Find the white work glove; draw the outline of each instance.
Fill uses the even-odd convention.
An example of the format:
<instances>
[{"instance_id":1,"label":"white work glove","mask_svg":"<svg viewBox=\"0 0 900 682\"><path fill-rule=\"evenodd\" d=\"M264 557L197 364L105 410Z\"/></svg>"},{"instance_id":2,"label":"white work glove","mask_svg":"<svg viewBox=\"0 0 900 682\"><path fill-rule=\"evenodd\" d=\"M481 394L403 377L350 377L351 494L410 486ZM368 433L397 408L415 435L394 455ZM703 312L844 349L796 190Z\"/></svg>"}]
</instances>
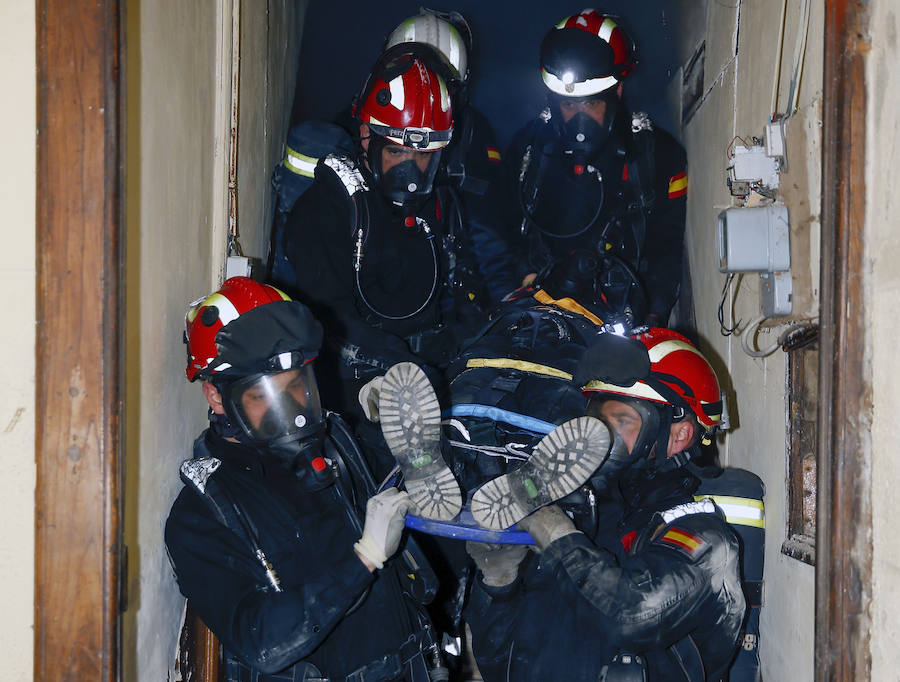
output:
<instances>
[{"instance_id":1,"label":"white work glove","mask_svg":"<svg viewBox=\"0 0 900 682\"><path fill-rule=\"evenodd\" d=\"M379 422L380 418L379 409L379 402L381 386L383 381L384 376L378 376L364 384L360 389L358 393L358 400L364 414L369 421L374 422Z\"/></svg>"},{"instance_id":2,"label":"white work glove","mask_svg":"<svg viewBox=\"0 0 900 682\"><path fill-rule=\"evenodd\" d=\"M362 537L354 545L354 549L378 569L383 568L384 562L397 551L404 527L404 517L411 504L407 493L392 487L372 497L367 501L365 522Z\"/></svg>"},{"instance_id":3,"label":"white work glove","mask_svg":"<svg viewBox=\"0 0 900 682\"><path fill-rule=\"evenodd\" d=\"M572 521L559 506L552 504L539 509L517 523L517 527L527 531L535 541L538 550L542 551L555 540L570 534L579 532Z\"/></svg>"},{"instance_id":4,"label":"white work glove","mask_svg":"<svg viewBox=\"0 0 900 682\"><path fill-rule=\"evenodd\" d=\"M517 576L519 565L530 549L525 545L512 545L496 544L467 541L466 550L483 574L483 581L487 586L501 587L512 583Z\"/></svg>"}]
</instances>

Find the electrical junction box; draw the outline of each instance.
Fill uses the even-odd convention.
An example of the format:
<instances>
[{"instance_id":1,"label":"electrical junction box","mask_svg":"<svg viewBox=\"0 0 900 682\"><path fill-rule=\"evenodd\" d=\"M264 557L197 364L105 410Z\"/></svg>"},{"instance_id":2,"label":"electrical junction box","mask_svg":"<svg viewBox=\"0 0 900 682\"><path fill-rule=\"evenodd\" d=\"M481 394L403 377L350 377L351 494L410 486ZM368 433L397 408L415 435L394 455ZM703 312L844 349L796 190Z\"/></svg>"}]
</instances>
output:
<instances>
[{"instance_id":1,"label":"electrical junction box","mask_svg":"<svg viewBox=\"0 0 900 682\"><path fill-rule=\"evenodd\" d=\"M760 274L760 289L763 314L767 317L777 317L790 315L792 310L792 279L790 271L782 271L780 272L769 272Z\"/></svg>"},{"instance_id":2,"label":"electrical junction box","mask_svg":"<svg viewBox=\"0 0 900 682\"><path fill-rule=\"evenodd\" d=\"M732 182L747 182L753 184L758 183L773 190L779 186L779 178L780 164L778 158L767 155L765 146L754 146L750 147L739 145L734 145L732 161L730 168Z\"/></svg>"},{"instance_id":3,"label":"electrical junction box","mask_svg":"<svg viewBox=\"0 0 900 682\"><path fill-rule=\"evenodd\" d=\"M789 224L787 207L783 204L774 203L755 207L732 207L719 213L717 234L719 265L719 271L725 273L748 272L774 272L790 270Z\"/></svg>"}]
</instances>

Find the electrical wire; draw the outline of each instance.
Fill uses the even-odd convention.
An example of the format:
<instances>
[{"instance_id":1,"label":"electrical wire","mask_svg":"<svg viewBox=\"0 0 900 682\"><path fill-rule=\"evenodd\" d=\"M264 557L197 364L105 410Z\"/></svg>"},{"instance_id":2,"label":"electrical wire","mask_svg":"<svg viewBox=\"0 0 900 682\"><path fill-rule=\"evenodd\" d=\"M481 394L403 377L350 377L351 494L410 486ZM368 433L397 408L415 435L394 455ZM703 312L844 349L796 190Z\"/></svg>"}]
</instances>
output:
<instances>
[{"instance_id":1,"label":"electrical wire","mask_svg":"<svg viewBox=\"0 0 900 682\"><path fill-rule=\"evenodd\" d=\"M717 311L717 316L720 327L720 334L726 337L732 335L737 329L740 324L740 320L736 322L730 327L726 326L724 318L725 314L724 309L728 289L735 276L735 273L730 273L726 278L722 289L722 293L719 305Z\"/></svg>"},{"instance_id":2,"label":"electrical wire","mask_svg":"<svg viewBox=\"0 0 900 682\"><path fill-rule=\"evenodd\" d=\"M780 84L783 43L786 14L787 4L787 0L783 0L778 37L776 45L776 63L775 67L771 100L770 112L773 117L777 112L777 108L778 92Z\"/></svg>"},{"instance_id":3,"label":"electrical wire","mask_svg":"<svg viewBox=\"0 0 900 682\"><path fill-rule=\"evenodd\" d=\"M811 331L817 327L817 322L813 320L790 325L779 334L775 342L763 349L751 348L750 344L754 343L761 324L767 319L767 315L760 315L752 320L741 334L741 343L743 351L749 356L759 358L768 356L775 352L778 348L782 348L787 353L790 349L785 343L792 335L796 335L801 332ZM811 337L810 342L816 339Z\"/></svg>"},{"instance_id":4,"label":"electrical wire","mask_svg":"<svg viewBox=\"0 0 900 682\"><path fill-rule=\"evenodd\" d=\"M793 59L793 67L788 96L788 102L784 117L787 118L793 115L796 110L799 97L799 89L805 55L810 15L810 0L803 0L803 4L801 10L801 17L797 37Z\"/></svg>"},{"instance_id":5,"label":"electrical wire","mask_svg":"<svg viewBox=\"0 0 900 682\"><path fill-rule=\"evenodd\" d=\"M755 343L755 338L762 322L768 318L764 315L760 315L752 320L747 326L741 334L741 343L743 351L749 356L759 358L769 356L782 345L777 341L769 346L762 350L750 348L750 344L751 338Z\"/></svg>"}]
</instances>

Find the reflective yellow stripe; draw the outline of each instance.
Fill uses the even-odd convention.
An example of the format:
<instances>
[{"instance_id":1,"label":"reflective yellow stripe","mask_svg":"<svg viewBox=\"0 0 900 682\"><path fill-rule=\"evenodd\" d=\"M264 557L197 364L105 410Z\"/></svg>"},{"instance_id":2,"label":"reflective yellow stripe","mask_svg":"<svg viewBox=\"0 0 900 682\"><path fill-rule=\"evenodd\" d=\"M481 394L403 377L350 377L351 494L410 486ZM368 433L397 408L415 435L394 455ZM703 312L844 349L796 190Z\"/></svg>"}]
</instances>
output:
<instances>
[{"instance_id":1,"label":"reflective yellow stripe","mask_svg":"<svg viewBox=\"0 0 900 682\"><path fill-rule=\"evenodd\" d=\"M698 501L705 499L712 499L725 513L728 523L736 525L743 525L760 528L765 528L764 513L764 503L759 499L718 495L695 495L694 499Z\"/></svg>"},{"instance_id":2,"label":"reflective yellow stripe","mask_svg":"<svg viewBox=\"0 0 900 682\"><path fill-rule=\"evenodd\" d=\"M662 402L667 402L665 398L649 386L641 382L636 382L630 386L621 386L600 381L601 380L591 380L581 389L584 391L606 392Z\"/></svg>"},{"instance_id":3,"label":"reflective yellow stripe","mask_svg":"<svg viewBox=\"0 0 900 682\"><path fill-rule=\"evenodd\" d=\"M285 166L290 170L300 175L308 177L314 177L314 171L318 162L317 158L302 154L288 147L284 159Z\"/></svg>"},{"instance_id":4,"label":"reflective yellow stripe","mask_svg":"<svg viewBox=\"0 0 900 682\"><path fill-rule=\"evenodd\" d=\"M538 290L533 297L542 304L554 305L585 317L598 326L602 326L603 323L601 319L582 306L573 299L569 298L557 299L553 299L545 290Z\"/></svg>"},{"instance_id":5,"label":"reflective yellow stripe","mask_svg":"<svg viewBox=\"0 0 900 682\"><path fill-rule=\"evenodd\" d=\"M568 380L572 380L572 375L561 370L551 367L530 362L505 358L472 358L467 361L466 368L481 368L485 367L507 369L514 369L527 372L551 376Z\"/></svg>"}]
</instances>

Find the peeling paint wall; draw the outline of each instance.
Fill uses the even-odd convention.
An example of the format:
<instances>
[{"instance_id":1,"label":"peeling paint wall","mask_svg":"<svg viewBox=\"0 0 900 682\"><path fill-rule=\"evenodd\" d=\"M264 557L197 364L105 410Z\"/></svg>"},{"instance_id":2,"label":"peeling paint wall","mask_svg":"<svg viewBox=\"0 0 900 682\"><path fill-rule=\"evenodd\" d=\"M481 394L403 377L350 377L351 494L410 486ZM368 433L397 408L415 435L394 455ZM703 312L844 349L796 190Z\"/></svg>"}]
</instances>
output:
<instances>
[{"instance_id":1,"label":"peeling paint wall","mask_svg":"<svg viewBox=\"0 0 900 682\"><path fill-rule=\"evenodd\" d=\"M869 291L873 292L868 309L872 331L873 402L874 406L872 438L873 589L870 614L872 622L871 643L871 680L897 680L897 644L900 640L900 624L896 615L900 600L900 542L897 537L897 492L900 488L900 459L897 454L897 417L900 406L897 389L900 364L895 350L900 333L900 316L897 303L900 298L900 234L898 230L900 203L896 190L900 179L897 163L897 150L900 143L900 98L897 91L896 65L900 62L900 11L895 0L874 0L870 5L870 34L866 37L871 45L867 68L867 91L866 208L867 260L871 267Z\"/></svg>"},{"instance_id":2,"label":"peeling paint wall","mask_svg":"<svg viewBox=\"0 0 900 682\"><path fill-rule=\"evenodd\" d=\"M172 0L145 2L134 0L127 7L126 280L126 541L129 557L128 604L123 631L123 678L129 680L172 680L179 623L183 606L163 545L163 526L170 506L181 486L177 464L190 455L190 444L206 423L206 408L199 386L187 384L184 373L183 318L188 302L217 286L225 251L226 190L231 88L232 9L240 4L241 68L238 167L239 176L238 227L245 254L263 260L270 216L269 176L280 155L290 107L305 3L288 0L223 0L185 3Z\"/></svg>"},{"instance_id":3,"label":"peeling paint wall","mask_svg":"<svg viewBox=\"0 0 900 682\"><path fill-rule=\"evenodd\" d=\"M0 678L7 680L30 680L32 676L33 644L35 439L35 256L36 116L35 3L6 2L0 27L0 89L8 106L0 107L0 204L3 208L3 242L6 255L0 265L0 281L4 302L3 322L0 327L0 468L4 472L0 486L0 515L3 519L0 541L0 601L3 613L0 629L0 650L4 654L0 669Z\"/></svg>"},{"instance_id":4,"label":"peeling paint wall","mask_svg":"<svg viewBox=\"0 0 900 682\"><path fill-rule=\"evenodd\" d=\"M742 352L739 338L721 336L716 314L725 278L718 270L715 229L717 213L734 203L726 185L727 150L734 137L761 137L770 116L782 0L735 0L731 2L705 2L705 16L699 3L678 3L689 29L683 33L705 41L705 65L701 104L680 131L689 159L689 182L687 250L691 269L698 332L728 392L733 429L719 444L722 462L751 470L762 477L766 486L766 532L765 597L762 611L760 652L764 680L809 680L813 679L814 633L814 568L780 553L787 532L786 441L786 355L779 350L767 358L751 358ZM797 112L789 120L786 127L787 171L782 174L779 197L790 210L794 312L799 318L817 315L820 186L821 182L821 117L824 3L813 2ZM732 286L729 297L735 306L726 306L727 319L748 321L761 314L759 276L748 272ZM795 40L800 22L800 2L789 2L786 16L777 111L785 111ZM769 346L778 332L762 329L757 346ZM695 43L682 51L682 58L694 51ZM696 28L705 22L705 32Z\"/></svg>"}]
</instances>

